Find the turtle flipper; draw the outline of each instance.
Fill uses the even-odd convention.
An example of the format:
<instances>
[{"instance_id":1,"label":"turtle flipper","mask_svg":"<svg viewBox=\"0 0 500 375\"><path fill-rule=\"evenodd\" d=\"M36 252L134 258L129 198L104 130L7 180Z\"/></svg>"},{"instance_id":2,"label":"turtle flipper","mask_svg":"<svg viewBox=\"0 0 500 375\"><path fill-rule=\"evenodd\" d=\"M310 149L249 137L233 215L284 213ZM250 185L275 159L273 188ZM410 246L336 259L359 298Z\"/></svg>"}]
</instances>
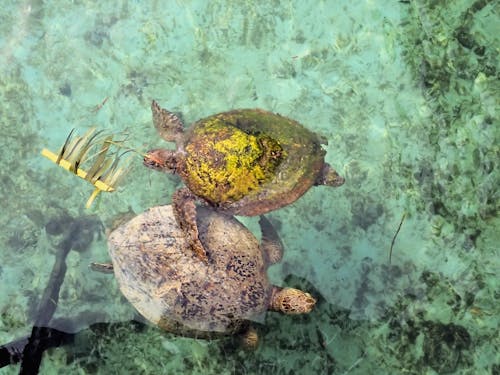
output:
<instances>
[{"instance_id":1,"label":"turtle flipper","mask_svg":"<svg viewBox=\"0 0 500 375\"><path fill-rule=\"evenodd\" d=\"M248 329L241 334L241 343L244 349L251 350L256 350L258 346L259 342L259 340L258 333L254 326L249 326Z\"/></svg>"},{"instance_id":2,"label":"turtle flipper","mask_svg":"<svg viewBox=\"0 0 500 375\"><path fill-rule=\"evenodd\" d=\"M281 288L274 285L272 292L269 309L271 310L293 315L298 314L302 314L311 312L317 302L310 294L294 288Z\"/></svg>"},{"instance_id":3,"label":"turtle flipper","mask_svg":"<svg viewBox=\"0 0 500 375\"><path fill-rule=\"evenodd\" d=\"M323 167L318 177L315 182L315 185L326 185L336 187L343 185L346 180L338 174L328 163L324 163Z\"/></svg>"},{"instance_id":4,"label":"turtle flipper","mask_svg":"<svg viewBox=\"0 0 500 375\"><path fill-rule=\"evenodd\" d=\"M91 270L94 271L104 273L113 273L113 267L112 263L104 263L92 262L90 265Z\"/></svg>"},{"instance_id":5,"label":"turtle flipper","mask_svg":"<svg viewBox=\"0 0 500 375\"><path fill-rule=\"evenodd\" d=\"M269 264L275 264L281 261L283 254L283 245L274 227L271 223L265 216L261 215L260 217L259 224L262 232L261 249L263 250L267 257Z\"/></svg>"},{"instance_id":6,"label":"turtle flipper","mask_svg":"<svg viewBox=\"0 0 500 375\"><path fill-rule=\"evenodd\" d=\"M173 209L175 217L182 231L184 232L189 245L198 257L205 262L208 262L207 254L198 236L199 235L198 228L196 221L196 207L195 202L196 198L188 188L182 188L173 193Z\"/></svg>"},{"instance_id":7,"label":"turtle flipper","mask_svg":"<svg viewBox=\"0 0 500 375\"><path fill-rule=\"evenodd\" d=\"M174 142L178 143L183 133L183 124L179 117L175 114L164 109L159 106L157 102L153 100L151 106L153 121L155 127L159 133L161 137L170 142Z\"/></svg>"}]
</instances>

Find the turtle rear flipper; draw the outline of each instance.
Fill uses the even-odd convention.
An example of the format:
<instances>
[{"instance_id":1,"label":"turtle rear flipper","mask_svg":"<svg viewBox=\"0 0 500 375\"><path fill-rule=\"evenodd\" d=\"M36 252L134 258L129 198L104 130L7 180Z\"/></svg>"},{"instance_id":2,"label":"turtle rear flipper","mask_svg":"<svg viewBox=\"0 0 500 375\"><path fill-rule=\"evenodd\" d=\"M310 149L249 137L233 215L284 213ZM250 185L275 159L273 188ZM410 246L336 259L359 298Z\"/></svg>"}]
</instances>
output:
<instances>
[{"instance_id":1,"label":"turtle rear flipper","mask_svg":"<svg viewBox=\"0 0 500 375\"><path fill-rule=\"evenodd\" d=\"M161 137L167 141L172 142L176 142L177 146L182 137L184 128L182 122L178 116L174 113L160 107L157 102L153 100L151 106L153 121L154 125Z\"/></svg>"},{"instance_id":2,"label":"turtle rear flipper","mask_svg":"<svg viewBox=\"0 0 500 375\"><path fill-rule=\"evenodd\" d=\"M343 185L345 181L345 179L337 173L335 169L331 167L328 163L324 163L324 164L315 182L315 186L321 185L325 185L329 186L336 187Z\"/></svg>"}]
</instances>

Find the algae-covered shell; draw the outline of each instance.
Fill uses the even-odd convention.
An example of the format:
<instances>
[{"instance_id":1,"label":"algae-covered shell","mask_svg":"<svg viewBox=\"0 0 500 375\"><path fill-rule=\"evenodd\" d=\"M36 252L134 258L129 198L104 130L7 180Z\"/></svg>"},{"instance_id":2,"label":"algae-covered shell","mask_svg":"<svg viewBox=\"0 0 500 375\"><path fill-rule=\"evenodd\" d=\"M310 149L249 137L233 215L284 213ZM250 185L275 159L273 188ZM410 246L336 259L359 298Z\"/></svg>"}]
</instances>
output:
<instances>
[{"instance_id":1,"label":"algae-covered shell","mask_svg":"<svg viewBox=\"0 0 500 375\"><path fill-rule=\"evenodd\" d=\"M236 214L252 216L273 210L293 202L306 192L316 181L323 168L325 152L321 147L322 139L296 121L280 115L258 109L242 109L217 114L200 120L193 125L185 136L183 147L185 154L185 171L183 177L187 186L194 194L203 198L220 208Z\"/></svg>"},{"instance_id":2,"label":"algae-covered shell","mask_svg":"<svg viewBox=\"0 0 500 375\"><path fill-rule=\"evenodd\" d=\"M220 334L232 334L243 330L249 320L259 320L268 307L272 287L267 280L265 258L257 240L250 231L234 218L199 207L197 221L200 239L207 250L210 262L206 263L200 260L189 247L184 235L174 217L172 206L154 207L118 227L109 235L108 246L113 265L113 269L122 293L145 318L167 331L191 336L210 337Z\"/></svg>"}]
</instances>

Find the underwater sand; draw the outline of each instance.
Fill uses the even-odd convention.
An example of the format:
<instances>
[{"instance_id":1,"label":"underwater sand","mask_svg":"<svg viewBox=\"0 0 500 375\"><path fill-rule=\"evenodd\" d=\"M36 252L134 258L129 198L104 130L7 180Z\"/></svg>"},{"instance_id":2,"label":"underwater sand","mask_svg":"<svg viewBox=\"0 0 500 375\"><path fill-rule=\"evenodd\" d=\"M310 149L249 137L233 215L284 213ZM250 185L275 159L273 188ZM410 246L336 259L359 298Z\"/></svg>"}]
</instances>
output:
<instances>
[{"instance_id":1,"label":"underwater sand","mask_svg":"<svg viewBox=\"0 0 500 375\"><path fill-rule=\"evenodd\" d=\"M68 268L52 325L58 326L68 318L74 331L82 331L74 345L50 350L44 354L41 374L500 374L498 319L500 315L499 262L500 223L499 210L499 5L494 1L294 1L173 1L141 3L137 2L9 2L0 8L0 41L1 197L3 213L0 217L0 345L29 334L60 243L73 223L82 227L67 260ZM317 307L309 316L285 317L271 312L260 330L262 342L257 352L246 353L228 341L204 341L167 335L152 327L141 329L127 322L137 316L110 276L90 272L89 262L107 260L105 237L98 222L106 224L119 213L131 210L138 213L149 207L170 202L172 192L181 185L178 178L147 170L136 156L130 173L117 192L102 195L89 211L83 207L93 187L39 156L43 147L57 151L73 127L80 135L93 126L126 137L128 146L143 150L166 145L152 127L149 105L152 99L173 111L182 112L187 123L210 114L234 108L259 107L292 117L328 139L326 158L347 180L339 189L315 187L294 204L269 214L286 246L284 261L269 271L274 283L307 289L319 299ZM404 215L403 221L389 262L390 244ZM16 374L20 366L0 368L0 374ZM87 329L95 322L118 322L108 327ZM255 229L256 219L241 219Z\"/></svg>"}]
</instances>

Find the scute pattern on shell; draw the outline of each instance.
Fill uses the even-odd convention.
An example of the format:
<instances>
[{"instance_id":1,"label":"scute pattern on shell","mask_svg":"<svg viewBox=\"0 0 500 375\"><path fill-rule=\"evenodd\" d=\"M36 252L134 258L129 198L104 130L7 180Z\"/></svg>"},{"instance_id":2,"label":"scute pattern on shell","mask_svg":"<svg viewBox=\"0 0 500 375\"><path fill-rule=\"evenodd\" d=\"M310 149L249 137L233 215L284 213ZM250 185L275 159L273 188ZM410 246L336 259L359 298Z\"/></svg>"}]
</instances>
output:
<instances>
[{"instance_id":1,"label":"scute pattern on shell","mask_svg":"<svg viewBox=\"0 0 500 375\"><path fill-rule=\"evenodd\" d=\"M271 292L266 273L267 266L259 244L253 234L234 218L203 208L198 208L198 223L200 238L208 253L209 264L202 262L191 251L174 217L171 205L152 208L119 227L110 234L108 244L115 274L122 292L140 313L150 321L171 332L192 336L207 337L213 333L232 334L244 329L248 320L260 320L267 309Z\"/></svg>"},{"instance_id":2,"label":"scute pattern on shell","mask_svg":"<svg viewBox=\"0 0 500 375\"><path fill-rule=\"evenodd\" d=\"M197 195L214 204L220 209L237 215L252 216L279 208L293 202L305 193L315 182L324 164L324 157L326 153L321 146L323 140L316 134L310 131L296 121L283 116L259 109L239 109L210 116L195 122L186 135L183 147L186 152L186 170L181 174L188 188ZM239 155L237 162L231 163L235 156L234 150L249 149L246 157L250 159L250 168ZM233 146L229 147L233 152L213 153L219 145L234 138ZM236 129L236 134L244 134L249 138L231 137L226 133L234 134L232 129ZM253 146L252 139L258 140L259 147ZM212 131L215 123L218 132ZM254 151L258 156L253 155Z\"/></svg>"}]
</instances>

